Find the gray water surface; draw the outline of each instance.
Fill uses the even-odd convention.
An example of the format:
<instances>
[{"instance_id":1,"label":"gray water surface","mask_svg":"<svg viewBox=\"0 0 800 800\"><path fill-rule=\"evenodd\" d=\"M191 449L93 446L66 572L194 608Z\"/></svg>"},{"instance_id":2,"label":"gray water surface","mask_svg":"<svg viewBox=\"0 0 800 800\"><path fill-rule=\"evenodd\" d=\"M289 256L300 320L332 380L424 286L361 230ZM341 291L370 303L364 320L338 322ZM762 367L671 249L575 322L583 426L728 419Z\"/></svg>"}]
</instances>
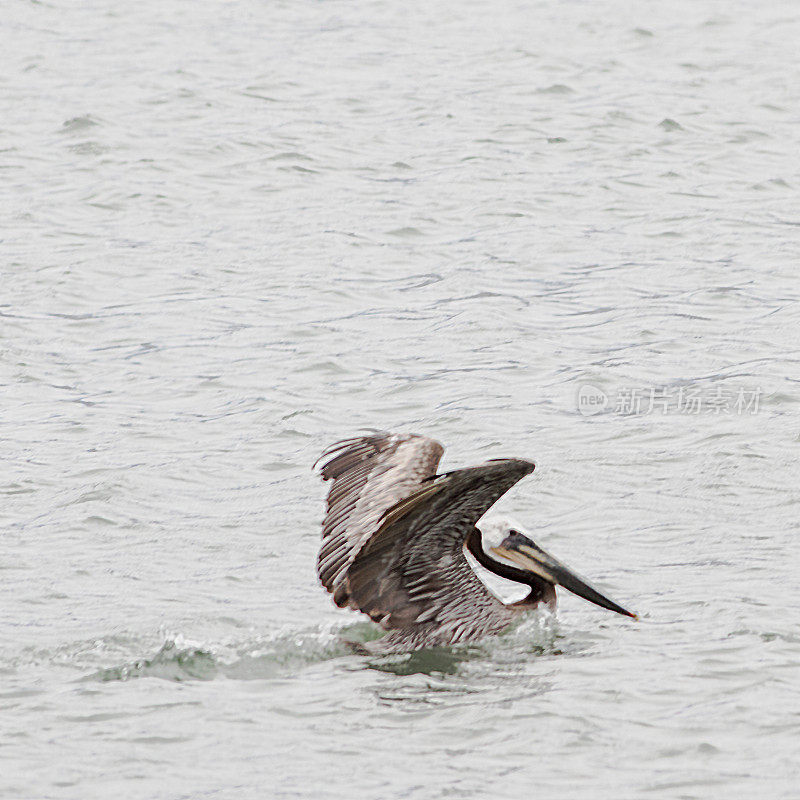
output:
<instances>
[{"instance_id":1,"label":"gray water surface","mask_svg":"<svg viewBox=\"0 0 800 800\"><path fill-rule=\"evenodd\" d=\"M0 796L11 798L519 798L797 798L800 781L800 612L798 535L800 166L800 6L779 2L454 2L318 1L12 2L5 7L0 107L0 362L3 387L0 576ZM564 595L556 618L533 617L514 632L474 647L379 660L352 655L340 639L374 637L370 624L334 607L314 576L325 489L310 467L326 444L370 427L426 433L446 444L445 470L507 455L531 458L538 469L499 503L545 547L642 618L638 624Z\"/></svg>"}]
</instances>

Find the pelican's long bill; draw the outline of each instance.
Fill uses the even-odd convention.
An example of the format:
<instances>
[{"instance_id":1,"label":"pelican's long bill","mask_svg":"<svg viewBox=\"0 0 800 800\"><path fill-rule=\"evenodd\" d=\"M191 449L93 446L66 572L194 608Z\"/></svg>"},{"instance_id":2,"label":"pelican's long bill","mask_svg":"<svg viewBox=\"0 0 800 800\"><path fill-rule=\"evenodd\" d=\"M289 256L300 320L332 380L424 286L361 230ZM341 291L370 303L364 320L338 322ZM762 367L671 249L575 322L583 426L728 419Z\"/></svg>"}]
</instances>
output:
<instances>
[{"instance_id":1,"label":"pelican's long bill","mask_svg":"<svg viewBox=\"0 0 800 800\"><path fill-rule=\"evenodd\" d=\"M492 552L539 576L551 584L559 585L573 593L597 605L637 620L637 615L627 610L595 590L563 564L525 537L518 534L507 537L499 547L490 548Z\"/></svg>"}]
</instances>

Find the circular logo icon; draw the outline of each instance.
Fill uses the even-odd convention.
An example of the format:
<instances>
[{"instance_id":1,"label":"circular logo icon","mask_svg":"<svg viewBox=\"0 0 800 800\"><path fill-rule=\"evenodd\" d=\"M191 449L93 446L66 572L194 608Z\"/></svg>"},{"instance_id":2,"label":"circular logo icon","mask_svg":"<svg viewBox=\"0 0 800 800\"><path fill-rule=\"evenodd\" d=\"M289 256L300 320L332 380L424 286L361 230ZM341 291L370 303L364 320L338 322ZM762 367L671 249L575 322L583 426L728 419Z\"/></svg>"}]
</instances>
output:
<instances>
[{"instance_id":1,"label":"circular logo icon","mask_svg":"<svg viewBox=\"0 0 800 800\"><path fill-rule=\"evenodd\" d=\"M583 384L579 389L577 396L577 406L580 413L585 416L595 415L603 411L608 404L608 396L600 389L589 384Z\"/></svg>"}]
</instances>

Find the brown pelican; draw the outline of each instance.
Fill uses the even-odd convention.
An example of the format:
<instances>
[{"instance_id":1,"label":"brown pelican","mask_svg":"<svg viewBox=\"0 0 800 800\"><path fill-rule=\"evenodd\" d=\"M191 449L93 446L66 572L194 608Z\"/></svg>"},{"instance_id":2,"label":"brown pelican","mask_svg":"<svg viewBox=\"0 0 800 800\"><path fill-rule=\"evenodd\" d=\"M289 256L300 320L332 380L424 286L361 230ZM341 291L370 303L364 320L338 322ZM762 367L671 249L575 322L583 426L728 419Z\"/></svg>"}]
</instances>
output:
<instances>
[{"instance_id":1,"label":"brown pelican","mask_svg":"<svg viewBox=\"0 0 800 800\"><path fill-rule=\"evenodd\" d=\"M444 448L430 437L382 433L337 442L322 454L321 477L333 481L328 495L317 567L319 578L339 607L349 606L368 615L390 633L365 647L375 653L404 652L434 646L471 642L506 629L523 612L543 602L555 606L556 584L602 607L633 618L637 616L602 595L520 532L508 529L500 547L492 547L493 554L505 560L495 560L484 551L481 532L475 524L494 503L516 483L534 470L533 462L515 459L493 459L479 466L435 474ZM490 572L529 587L528 595L517 603L505 604L489 591L468 562L465 550Z\"/></svg>"}]
</instances>

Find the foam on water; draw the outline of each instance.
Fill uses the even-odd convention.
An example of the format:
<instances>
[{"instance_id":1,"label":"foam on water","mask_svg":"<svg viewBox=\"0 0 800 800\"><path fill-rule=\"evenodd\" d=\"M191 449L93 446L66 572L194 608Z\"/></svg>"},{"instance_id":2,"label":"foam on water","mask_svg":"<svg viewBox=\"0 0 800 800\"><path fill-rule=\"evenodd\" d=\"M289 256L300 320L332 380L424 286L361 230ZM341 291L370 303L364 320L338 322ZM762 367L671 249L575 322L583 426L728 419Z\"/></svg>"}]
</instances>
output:
<instances>
[{"instance_id":1,"label":"foam on water","mask_svg":"<svg viewBox=\"0 0 800 800\"><path fill-rule=\"evenodd\" d=\"M342 627L330 625L312 630L285 629L269 634L226 642L192 641L180 634L168 634L156 652L111 666L105 666L80 679L101 682L149 678L178 681L226 678L237 680L258 680L294 674L311 665L333 659L348 659L350 664L405 674L420 672L458 672L459 665L474 661L510 664L546 654L557 655L562 653L557 644L558 635L554 615L547 613L529 615L502 636L490 637L475 645L428 649L419 653L390 655L380 657L356 655L349 642L366 642L378 638L384 632L371 622L357 622ZM24 666L33 667L49 662L80 668L89 661L96 662L124 646L127 652L143 646L143 642L113 637L107 641L97 641L60 648L58 653L29 654Z\"/></svg>"}]
</instances>

